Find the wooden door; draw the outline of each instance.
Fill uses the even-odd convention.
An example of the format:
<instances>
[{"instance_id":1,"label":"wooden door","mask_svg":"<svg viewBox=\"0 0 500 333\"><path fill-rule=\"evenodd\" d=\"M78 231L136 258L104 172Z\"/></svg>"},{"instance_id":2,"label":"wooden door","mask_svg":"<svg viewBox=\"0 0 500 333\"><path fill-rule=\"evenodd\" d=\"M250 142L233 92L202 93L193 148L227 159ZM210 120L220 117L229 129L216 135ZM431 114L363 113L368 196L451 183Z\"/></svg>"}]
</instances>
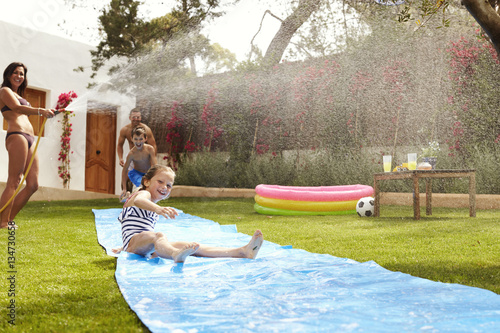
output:
<instances>
[{"instance_id":1,"label":"wooden door","mask_svg":"<svg viewBox=\"0 0 500 333\"><path fill-rule=\"evenodd\" d=\"M94 192L115 194L115 175L116 115L117 108L109 105L95 105L89 104L87 114L86 149L85 182L85 190Z\"/></svg>"},{"instance_id":2,"label":"wooden door","mask_svg":"<svg viewBox=\"0 0 500 333\"><path fill-rule=\"evenodd\" d=\"M39 107L44 108L46 107L45 99L46 101L46 92L44 91L34 89L30 88L26 88L25 93L25 99L30 103L32 107L37 108ZM39 133L43 121L43 117L39 117L38 115L33 115L28 117L33 127L35 136L39 135L43 137L45 132ZM7 131L7 123L4 118L3 123L3 129Z\"/></svg>"},{"instance_id":3,"label":"wooden door","mask_svg":"<svg viewBox=\"0 0 500 333\"><path fill-rule=\"evenodd\" d=\"M46 106L45 102L46 98L46 93L43 91L27 88L26 91L26 100L30 101L31 106L38 108L38 107L45 108ZM38 136L44 136L44 132L40 133L41 126L44 118L37 115L34 115L29 117L29 118L34 130L34 134Z\"/></svg>"}]
</instances>

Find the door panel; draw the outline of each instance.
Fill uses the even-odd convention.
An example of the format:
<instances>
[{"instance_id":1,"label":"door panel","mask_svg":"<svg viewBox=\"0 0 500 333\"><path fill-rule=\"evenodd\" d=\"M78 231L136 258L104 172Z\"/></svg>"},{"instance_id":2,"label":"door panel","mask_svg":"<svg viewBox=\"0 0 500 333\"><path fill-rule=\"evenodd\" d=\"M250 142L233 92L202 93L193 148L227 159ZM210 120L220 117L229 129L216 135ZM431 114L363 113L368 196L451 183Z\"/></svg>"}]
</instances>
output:
<instances>
[{"instance_id":1,"label":"door panel","mask_svg":"<svg viewBox=\"0 0 500 333\"><path fill-rule=\"evenodd\" d=\"M86 151L85 191L104 193L115 193L115 159L116 149L115 145L116 139L116 107L108 106L100 104L99 106L93 107L89 104L87 116Z\"/></svg>"},{"instance_id":2,"label":"door panel","mask_svg":"<svg viewBox=\"0 0 500 333\"><path fill-rule=\"evenodd\" d=\"M44 91L34 89L30 88L26 88L25 93L25 99L29 102L32 107L39 108L37 107L45 108L46 106L45 102L46 98L46 92ZM39 135L41 124L42 126L43 117L39 117L38 115L33 115L28 117L33 127L35 136ZM4 118L3 123L3 129L7 131L7 123ZM44 133L43 131L40 135L43 137Z\"/></svg>"}]
</instances>

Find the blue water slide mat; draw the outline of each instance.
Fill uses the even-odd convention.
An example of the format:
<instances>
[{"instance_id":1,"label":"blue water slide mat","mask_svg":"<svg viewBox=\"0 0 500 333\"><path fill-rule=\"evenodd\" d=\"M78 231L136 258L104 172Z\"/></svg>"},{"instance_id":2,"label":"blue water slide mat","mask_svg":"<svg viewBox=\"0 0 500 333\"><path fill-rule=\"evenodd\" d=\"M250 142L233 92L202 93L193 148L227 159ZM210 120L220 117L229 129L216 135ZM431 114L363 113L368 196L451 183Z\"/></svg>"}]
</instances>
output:
<instances>
[{"instance_id":1,"label":"blue water slide mat","mask_svg":"<svg viewBox=\"0 0 500 333\"><path fill-rule=\"evenodd\" d=\"M361 263L353 260L309 252L265 241L256 260L221 258L222 259L190 257L182 264L160 258L151 259L124 252L118 255L111 252L112 248L121 246L121 229L117 219L120 209L94 210L98 241L110 255L117 256L116 280L126 301L142 322L153 332L388 332L500 332L500 296L488 290L461 285L436 282L385 269L373 261ZM234 247L246 244L250 239L249 235L238 233L234 225L227 226L179 211L179 216L174 220L167 220L161 217L156 228L172 240L194 241L209 245Z\"/></svg>"}]
</instances>

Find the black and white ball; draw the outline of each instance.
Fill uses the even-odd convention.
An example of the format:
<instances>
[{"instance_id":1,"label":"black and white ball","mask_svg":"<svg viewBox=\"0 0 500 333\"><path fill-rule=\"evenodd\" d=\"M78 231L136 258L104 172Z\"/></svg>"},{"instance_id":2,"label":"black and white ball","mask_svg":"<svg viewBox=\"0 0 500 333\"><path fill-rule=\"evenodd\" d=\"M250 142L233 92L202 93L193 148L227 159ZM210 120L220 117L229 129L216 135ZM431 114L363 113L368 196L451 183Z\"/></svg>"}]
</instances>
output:
<instances>
[{"instance_id":1,"label":"black and white ball","mask_svg":"<svg viewBox=\"0 0 500 333\"><path fill-rule=\"evenodd\" d=\"M357 214L361 217L369 217L374 215L374 198L372 197L366 197L359 199L359 200L356 205L356 210Z\"/></svg>"}]
</instances>

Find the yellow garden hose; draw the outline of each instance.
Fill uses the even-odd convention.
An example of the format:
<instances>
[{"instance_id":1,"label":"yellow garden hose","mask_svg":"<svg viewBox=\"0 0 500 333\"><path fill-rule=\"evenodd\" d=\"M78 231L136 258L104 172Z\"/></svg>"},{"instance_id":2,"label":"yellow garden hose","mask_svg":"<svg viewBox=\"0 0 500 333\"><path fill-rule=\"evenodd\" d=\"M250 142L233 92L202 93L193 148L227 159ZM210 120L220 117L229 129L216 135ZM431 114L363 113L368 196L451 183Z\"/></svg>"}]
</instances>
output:
<instances>
[{"instance_id":1,"label":"yellow garden hose","mask_svg":"<svg viewBox=\"0 0 500 333\"><path fill-rule=\"evenodd\" d=\"M0 213L4 211L6 209L16 196L20 190L29 172L35 157L38 146L40 141L41 135L41 133L43 133L44 128L47 118L44 118L44 119L40 128L38 137L32 156L25 173L21 182L13 195L5 205L0 209Z\"/></svg>"}]
</instances>

